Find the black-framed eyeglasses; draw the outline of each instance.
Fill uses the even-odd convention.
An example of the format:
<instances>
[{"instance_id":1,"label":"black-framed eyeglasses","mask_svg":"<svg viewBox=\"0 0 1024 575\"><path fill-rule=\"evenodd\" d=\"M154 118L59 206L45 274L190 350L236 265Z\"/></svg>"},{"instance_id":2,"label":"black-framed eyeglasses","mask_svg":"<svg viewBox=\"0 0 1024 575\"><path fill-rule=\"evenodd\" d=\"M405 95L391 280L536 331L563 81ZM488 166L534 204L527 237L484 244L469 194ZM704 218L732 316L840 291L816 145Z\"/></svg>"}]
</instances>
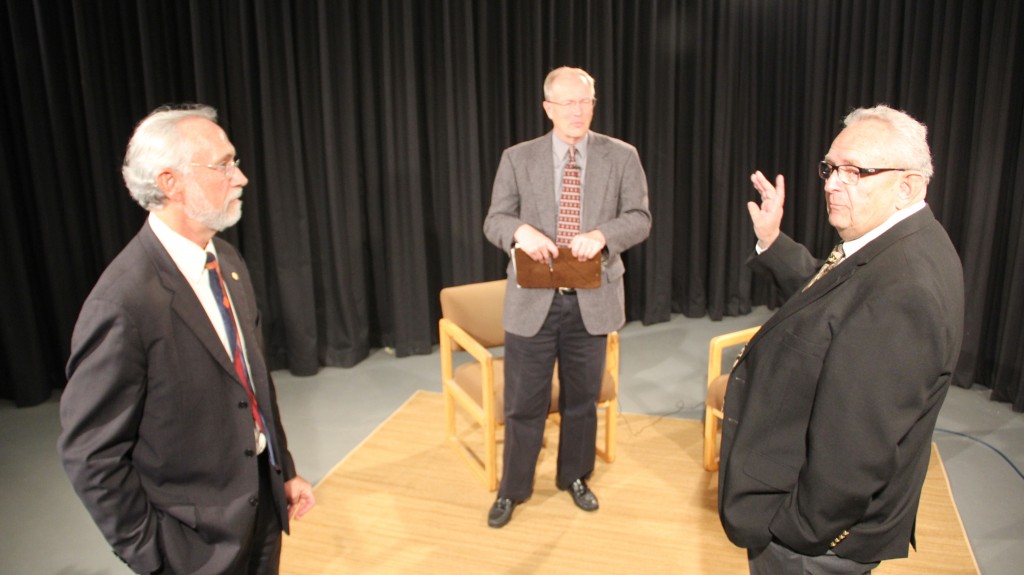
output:
<instances>
[{"instance_id":1,"label":"black-framed eyeglasses","mask_svg":"<svg viewBox=\"0 0 1024 575\"><path fill-rule=\"evenodd\" d=\"M227 179L231 179L234 175L240 163L240 158L236 158L232 161L219 164L212 164L190 163L189 166L195 166L218 170L222 172Z\"/></svg>"},{"instance_id":2,"label":"black-framed eyeglasses","mask_svg":"<svg viewBox=\"0 0 1024 575\"><path fill-rule=\"evenodd\" d=\"M550 103L565 109L572 108L578 106L583 110L592 109L596 103L596 98L587 98L578 100L555 101L547 100Z\"/></svg>"},{"instance_id":3,"label":"black-framed eyeglasses","mask_svg":"<svg viewBox=\"0 0 1024 575\"><path fill-rule=\"evenodd\" d=\"M837 172L839 180L846 185L856 185L861 177L871 176L890 171L905 171L908 169L900 168L865 168L853 165L834 165L824 160L818 163L818 171L819 175L822 179L827 181L833 172Z\"/></svg>"}]
</instances>

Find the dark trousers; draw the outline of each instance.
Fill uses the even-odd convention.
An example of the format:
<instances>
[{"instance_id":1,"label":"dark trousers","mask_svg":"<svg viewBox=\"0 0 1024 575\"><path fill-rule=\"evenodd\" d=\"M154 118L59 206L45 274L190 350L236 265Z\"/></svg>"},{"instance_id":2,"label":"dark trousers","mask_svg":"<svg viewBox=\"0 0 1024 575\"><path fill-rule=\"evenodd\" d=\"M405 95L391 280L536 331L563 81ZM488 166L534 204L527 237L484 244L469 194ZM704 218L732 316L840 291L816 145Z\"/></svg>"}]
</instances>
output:
<instances>
[{"instance_id":1,"label":"dark trousers","mask_svg":"<svg viewBox=\"0 0 1024 575\"><path fill-rule=\"evenodd\" d=\"M597 419L595 404L599 395L605 364L607 335L590 335L585 329L576 296L556 293L547 317L539 332L534 337L522 337L506 332L504 371L505 430L503 470L498 496L522 502L532 494L536 464L542 444L545 424L550 404L552 376L557 358L560 389L559 410L561 420L556 483L563 489L577 479L589 477L594 466Z\"/></svg>"},{"instance_id":2,"label":"dark trousers","mask_svg":"<svg viewBox=\"0 0 1024 575\"><path fill-rule=\"evenodd\" d=\"M840 557L830 552L820 556L808 556L797 553L778 543L772 542L765 548L761 550L748 550L749 567L751 575L865 575L870 574L873 568L877 566L878 562L866 564Z\"/></svg>"}]
</instances>

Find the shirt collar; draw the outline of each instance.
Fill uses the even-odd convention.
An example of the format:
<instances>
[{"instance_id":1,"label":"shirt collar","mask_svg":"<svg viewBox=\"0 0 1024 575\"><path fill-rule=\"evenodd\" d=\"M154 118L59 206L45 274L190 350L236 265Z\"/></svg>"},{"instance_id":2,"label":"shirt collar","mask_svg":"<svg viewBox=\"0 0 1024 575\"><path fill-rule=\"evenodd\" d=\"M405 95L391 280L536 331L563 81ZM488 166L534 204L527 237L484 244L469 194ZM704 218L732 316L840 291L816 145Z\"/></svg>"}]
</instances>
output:
<instances>
[{"instance_id":1,"label":"shirt collar","mask_svg":"<svg viewBox=\"0 0 1024 575\"><path fill-rule=\"evenodd\" d=\"M922 200L901 210L898 210L878 226L857 239L843 242L843 247L844 257L849 257L872 241L877 238L900 222L926 207L926 201Z\"/></svg>"},{"instance_id":2,"label":"shirt collar","mask_svg":"<svg viewBox=\"0 0 1024 575\"><path fill-rule=\"evenodd\" d=\"M570 146L552 132L553 150L555 165L559 166L567 160L568 151ZM576 163L582 167L584 165L587 154L587 148L589 140L589 131L581 141L575 144L576 152Z\"/></svg>"},{"instance_id":3,"label":"shirt collar","mask_svg":"<svg viewBox=\"0 0 1024 575\"><path fill-rule=\"evenodd\" d=\"M206 262L206 253L210 252L217 256L213 241L208 242L205 250L172 229L158 217L151 212L147 221L158 239L167 251L181 272L190 280L200 279L205 270Z\"/></svg>"}]
</instances>

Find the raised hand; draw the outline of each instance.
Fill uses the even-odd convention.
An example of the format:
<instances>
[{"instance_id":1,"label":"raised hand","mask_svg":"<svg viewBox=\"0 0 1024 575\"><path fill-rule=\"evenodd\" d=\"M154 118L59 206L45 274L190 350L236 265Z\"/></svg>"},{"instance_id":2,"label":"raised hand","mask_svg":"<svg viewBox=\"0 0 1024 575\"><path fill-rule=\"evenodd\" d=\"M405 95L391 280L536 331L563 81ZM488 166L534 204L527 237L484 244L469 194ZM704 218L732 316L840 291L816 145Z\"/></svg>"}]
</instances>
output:
<instances>
[{"instance_id":1,"label":"raised hand","mask_svg":"<svg viewBox=\"0 0 1024 575\"><path fill-rule=\"evenodd\" d=\"M781 174L776 176L775 186L759 171L755 171L750 178L761 199L760 205L756 202L750 201L747 205L755 233L758 239L758 247L762 250L768 249L780 234L785 196L785 187L784 178Z\"/></svg>"}]
</instances>

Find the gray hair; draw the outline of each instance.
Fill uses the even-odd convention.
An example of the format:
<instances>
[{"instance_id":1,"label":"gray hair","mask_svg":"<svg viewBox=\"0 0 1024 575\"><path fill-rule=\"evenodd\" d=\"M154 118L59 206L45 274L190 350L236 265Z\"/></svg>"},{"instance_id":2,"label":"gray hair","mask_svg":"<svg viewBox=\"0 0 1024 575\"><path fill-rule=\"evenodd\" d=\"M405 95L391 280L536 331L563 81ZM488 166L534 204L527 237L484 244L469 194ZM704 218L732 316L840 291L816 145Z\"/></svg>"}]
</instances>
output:
<instances>
[{"instance_id":1,"label":"gray hair","mask_svg":"<svg viewBox=\"0 0 1024 575\"><path fill-rule=\"evenodd\" d=\"M550 101L552 87L555 80L562 75L571 74L577 75L582 78L585 83L589 85L592 95L596 95L596 82L584 69L563 66L552 70L547 76L543 84L544 99Z\"/></svg>"},{"instance_id":2,"label":"gray hair","mask_svg":"<svg viewBox=\"0 0 1024 575\"><path fill-rule=\"evenodd\" d=\"M150 211L164 207L166 199L163 192L156 183L156 176L169 167L186 168L195 150L195 143L187 138L183 138L178 130L179 124L186 119L198 118L216 122L218 112L210 106L196 104L183 106L163 106L153 111L138 124L129 142L123 164L122 174L127 187L134 200L145 209Z\"/></svg>"},{"instance_id":3,"label":"gray hair","mask_svg":"<svg viewBox=\"0 0 1024 575\"><path fill-rule=\"evenodd\" d=\"M878 105L871 108L860 108L853 111L844 118L844 126L850 126L863 120L875 120L883 122L890 127L892 134L889 148L885 151L893 160L895 167L906 168L921 172L927 185L934 173L931 154L927 141L927 127L903 111L894 109L885 105Z\"/></svg>"}]
</instances>

